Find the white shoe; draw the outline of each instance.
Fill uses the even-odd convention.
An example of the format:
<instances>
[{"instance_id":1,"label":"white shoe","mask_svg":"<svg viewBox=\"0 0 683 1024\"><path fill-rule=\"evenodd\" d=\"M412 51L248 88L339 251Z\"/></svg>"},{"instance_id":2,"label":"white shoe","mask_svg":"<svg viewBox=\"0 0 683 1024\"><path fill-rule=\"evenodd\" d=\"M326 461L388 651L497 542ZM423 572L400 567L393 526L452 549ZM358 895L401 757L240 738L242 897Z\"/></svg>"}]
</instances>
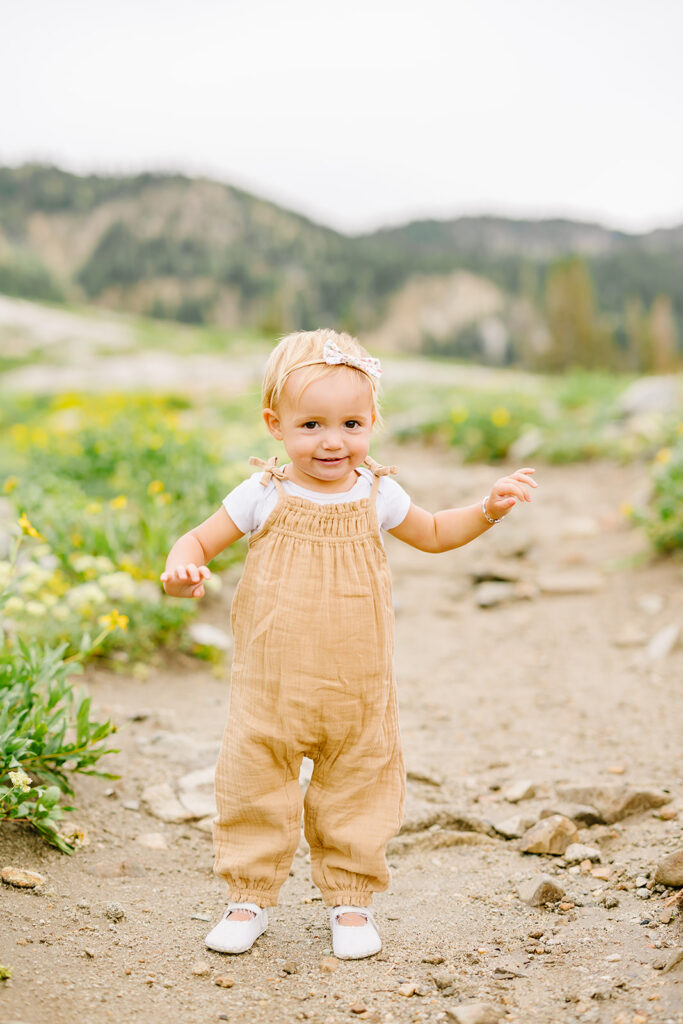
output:
<instances>
[{"instance_id":1,"label":"white shoe","mask_svg":"<svg viewBox=\"0 0 683 1024\"><path fill-rule=\"evenodd\" d=\"M367 907L337 906L330 909L330 921L332 932L334 956L340 959L358 959L374 955L383 948L374 918ZM339 923L339 917L348 913L356 913L366 918L365 924L360 926L344 925Z\"/></svg>"},{"instance_id":2,"label":"white shoe","mask_svg":"<svg viewBox=\"0 0 683 1024\"><path fill-rule=\"evenodd\" d=\"M266 930L268 923L267 911L256 904L247 902L230 902L227 907L221 920L206 937L205 942L208 947L217 951L234 954L246 952L260 935ZM253 915L247 920L238 920L231 916L231 911L246 910Z\"/></svg>"}]
</instances>

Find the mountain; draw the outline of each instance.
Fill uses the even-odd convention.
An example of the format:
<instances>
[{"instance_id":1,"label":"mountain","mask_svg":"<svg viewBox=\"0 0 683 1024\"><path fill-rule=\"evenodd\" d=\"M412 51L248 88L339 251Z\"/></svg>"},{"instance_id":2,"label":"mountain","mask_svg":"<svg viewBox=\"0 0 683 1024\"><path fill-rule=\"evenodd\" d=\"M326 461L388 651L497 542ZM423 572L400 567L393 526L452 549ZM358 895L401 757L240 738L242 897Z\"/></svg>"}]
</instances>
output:
<instances>
[{"instance_id":1,"label":"mountain","mask_svg":"<svg viewBox=\"0 0 683 1024\"><path fill-rule=\"evenodd\" d=\"M244 191L216 181L159 173L124 177L72 174L51 166L0 167L0 291L42 299L87 302L118 309L192 322L212 322L228 327L252 325L276 334L295 326L307 328L327 323L358 331L379 332L391 344L390 323L406 326L404 346L419 347L425 334L422 295L427 296L427 322L440 325L435 336L440 344L479 318L520 316L540 324L548 272L560 259L580 256L594 281L599 311L621 322L628 302L650 306L661 292L669 295L677 321L683 324L683 226L636 235L565 219L530 220L495 217L462 217L446 221L424 220L359 236L347 236Z\"/></svg>"}]
</instances>

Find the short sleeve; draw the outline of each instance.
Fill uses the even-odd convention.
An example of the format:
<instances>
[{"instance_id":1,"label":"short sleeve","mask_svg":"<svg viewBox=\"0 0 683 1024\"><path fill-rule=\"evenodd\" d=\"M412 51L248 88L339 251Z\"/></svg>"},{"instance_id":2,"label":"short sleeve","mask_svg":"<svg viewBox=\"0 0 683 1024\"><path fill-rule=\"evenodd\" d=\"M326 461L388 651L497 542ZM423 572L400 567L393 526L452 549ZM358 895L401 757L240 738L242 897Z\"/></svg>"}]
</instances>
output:
<instances>
[{"instance_id":1,"label":"short sleeve","mask_svg":"<svg viewBox=\"0 0 683 1024\"><path fill-rule=\"evenodd\" d=\"M380 528L384 530L391 530L400 524L405 518L410 508L411 498L398 482L387 475L381 478L378 492L377 509Z\"/></svg>"},{"instance_id":2,"label":"short sleeve","mask_svg":"<svg viewBox=\"0 0 683 1024\"><path fill-rule=\"evenodd\" d=\"M243 533L253 532L257 527L259 510L263 503L269 488L263 486L260 482L261 472L258 472L234 488L223 500L222 504L228 514L239 530Z\"/></svg>"}]
</instances>

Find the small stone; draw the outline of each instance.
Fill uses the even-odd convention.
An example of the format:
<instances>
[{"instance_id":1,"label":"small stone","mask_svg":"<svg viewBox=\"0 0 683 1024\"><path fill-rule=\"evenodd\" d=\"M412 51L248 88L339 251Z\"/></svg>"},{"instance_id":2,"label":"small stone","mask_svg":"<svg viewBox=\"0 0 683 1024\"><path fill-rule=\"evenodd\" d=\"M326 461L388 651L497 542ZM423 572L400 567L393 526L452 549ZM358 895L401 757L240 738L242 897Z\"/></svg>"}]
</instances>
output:
<instances>
[{"instance_id":1,"label":"small stone","mask_svg":"<svg viewBox=\"0 0 683 1024\"><path fill-rule=\"evenodd\" d=\"M540 821L525 833L520 842L520 852L562 855L570 844L578 841L578 831L572 820L561 815L553 815Z\"/></svg>"},{"instance_id":2,"label":"small stone","mask_svg":"<svg viewBox=\"0 0 683 1024\"><path fill-rule=\"evenodd\" d=\"M597 879L606 881L609 880L612 874L612 869L608 866L601 866L597 867L592 867L590 872L591 876Z\"/></svg>"},{"instance_id":3,"label":"small stone","mask_svg":"<svg viewBox=\"0 0 683 1024\"><path fill-rule=\"evenodd\" d=\"M603 904L606 909L613 909L619 906L619 899L614 895L611 894L606 896Z\"/></svg>"},{"instance_id":4,"label":"small stone","mask_svg":"<svg viewBox=\"0 0 683 1024\"><path fill-rule=\"evenodd\" d=\"M622 765L613 765L606 768L607 772L613 774L620 775L625 773L625 767Z\"/></svg>"},{"instance_id":5,"label":"small stone","mask_svg":"<svg viewBox=\"0 0 683 1024\"><path fill-rule=\"evenodd\" d=\"M362 1014L367 1012L367 1008L363 1002L357 1002L352 1004L350 1008L350 1012L354 1014Z\"/></svg>"},{"instance_id":6,"label":"small stone","mask_svg":"<svg viewBox=\"0 0 683 1024\"><path fill-rule=\"evenodd\" d=\"M444 958L439 955L429 955L422 958L421 962L432 965L438 965L444 963Z\"/></svg>"},{"instance_id":7,"label":"small stone","mask_svg":"<svg viewBox=\"0 0 683 1024\"><path fill-rule=\"evenodd\" d=\"M683 848L679 848L668 855L659 863L656 869L654 879L655 882L674 887L683 886Z\"/></svg>"},{"instance_id":8,"label":"small stone","mask_svg":"<svg viewBox=\"0 0 683 1024\"><path fill-rule=\"evenodd\" d=\"M86 957L91 959L95 957L95 955L96 955L94 951L88 948L84 948L83 952Z\"/></svg>"},{"instance_id":9,"label":"small stone","mask_svg":"<svg viewBox=\"0 0 683 1024\"><path fill-rule=\"evenodd\" d=\"M506 838L519 838L525 834L536 822L536 816L517 814L506 818L499 822L493 824L495 831Z\"/></svg>"},{"instance_id":10,"label":"small stone","mask_svg":"<svg viewBox=\"0 0 683 1024\"><path fill-rule=\"evenodd\" d=\"M209 976L211 972L209 965L201 961L198 961L193 964L192 969L192 974L198 977L204 977Z\"/></svg>"},{"instance_id":11,"label":"small stone","mask_svg":"<svg viewBox=\"0 0 683 1024\"><path fill-rule=\"evenodd\" d=\"M334 957L324 957L319 964L320 970L327 973L332 973L338 969L339 961Z\"/></svg>"},{"instance_id":12,"label":"small stone","mask_svg":"<svg viewBox=\"0 0 683 1024\"><path fill-rule=\"evenodd\" d=\"M683 963L683 947L679 947L671 952L662 970L662 973L667 973L672 970L680 964Z\"/></svg>"},{"instance_id":13,"label":"small stone","mask_svg":"<svg viewBox=\"0 0 683 1024\"><path fill-rule=\"evenodd\" d=\"M648 659L652 662L661 660L668 656L677 644L680 634L680 626L674 623L667 626L658 631L652 638L648 644L646 651Z\"/></svg>"},{"instance_id":14,"label":"small stone","mask_svg":"<svg viewBox=\"0 0 683 1024\"><path fill-rule=\"evenodd\" d=\"M10 865L3 868L0 872L0 876L5 883L21 888L34 888L45 883L45 877L36 872L16 867Z\"/></svg>"},{"instance_id":15,"label":"small stone","mask_svg":"<svg viewBox=\"0 0 683 1024\"><path fill-rule=\"evenodd\" d=\"M492 607L510 601L515 600L517 596L515 584L507 582L496 582L491 581L478 584L474 587L476 603L479 607L486 608Z\"/></svg>"},{"instance_id":16,"label":"small stone","mask_svg":"<svg viewBox=\"0 0 683 1024\"><path fill-rule=\"evenodd\" d=\"M291 975L297 973L299 969L299 965L292 960L286 960L281 967L286 974Z\"/></svg>"},{"instance_id":17,"label":"small stone","mask_svg":"<svg viewBox=\"0 0 683 1024\"><path fill-rule=\"evenodd\" d=\"M456 984L456 975L447 971L441 971L433 973L432 978L437 988L441 990L445 990L450 988Z\"/></svg>"},{"instance_id":18,"label":"small stone","mask_svg":"<svg viewBox=\"0 0 683 1024\"><path fill-rule=\"evenodd\" d=\"M163 783L146 787L142 794L142 799L151 814L161 820L170 823L176 823L183 822L202 815L193 813L181 804L169 784Z\"/></svg>"},{"instance_id":19,"label":"small stone","mask_svg":"<svg viewBox=\"0 0 683 1024\"><path fill-rule=\"evenodd\" d=\"M600 850L594 847L580 843L571 843L567 848L563 855L566 862L571 864L588 860L589 862L601 860L601 854Z\"/></svg>"},{"instance_id":20,"label":"small stone","mask_svg":"<svg viewBox=\"0 0 683 1024\"><path fill-rule=\"evenodd\" d=\"M628 786L618 782L610 783L575 785L557 785L557 792L560 798L591 806L597 810L605 823L612 824L634 814L664 805L670 801L669 795L660 792Z\"/></svg>"},{"instance_id":21,"label":"small stone","mask_svg":"<svg viewBox=\"0 0 683 1024\"><path fill-rule=\"evenodd\" d=\"M654 816L665 821L675 820L679 814L677 808L672 805L672 806L663 807L657 811L654 812Z\"/></svg>"},{"instance_id":22,"label":"small stone","mask_svg":"<svg viewBox=\"0 0 683 1024\"><path fill-rule=\"evenodd\" d=\"M116 902L108 902L105 908L105 916L109 919L115 921L121 921L125 916L125 911L122 905Z\"/></svg>"},{"instance_id":23,"label":"small stone","mask_svg":"<svg viewBox=\"0 0 683 1024\"><path fill-rule=\"evenodd\" d=\"M447 1019L453 1021L457 1024L497 1024L503 1018L505 1011L490 1004L477 1002L461 1004L453 1008L449 1008L446 1012Z\"/></svg>"},{"instance_id":24,"label":"small stone","mask_svg":"<svg viewBox=\"0 0 683 1024\"><path fill-rule=\"evenodd\" d=\"M134 811L138 811L140 808L140 801L136 800L127 800L122 802L122 807L128 810Z\"/></svg>"},{"instance_id":25,"label":"small stone","mask_svg":"<svg viewBox=\"0 0 683 1024\"><path fill-rule=\"evenodd\" d=\"M642 899L650 899L650 891L644 887L636 888L635 895Z\"/></svg>"},{"instance_id":26,"label":"small stone","mask_svg":"<svg viewBox=\"0 0 683 1024\"><path fill-rule=\"evenodd\" d=\"M225 976L221 975L214 979L214 984L220 987L225 988L232 988L234 985L234 978L229 976Z\"/></svg>"},{"instance_id":27,"label":"small stone","mask_svg":"<svg viewBox=\"0 0 683 1024\"><path fill-rule=\"evenodd\" d=\"M504 799L512 803L516 803L523 800L532 798L535 794L536 788L534 783L530 780L520 780L513 783L504 790L503 795Z\"/></svg>"},{"instance_id":28,"label":"small stone","mask_svg":"<svg viewBox=\"0 0 683 1024\"><path fill-rule=\"evenodd\" d=\"M659 919L660 923L665 924L669 924L672 920L674 916L674 907L667 907L660 911L659 915Z\"/></svg>"},{"instance_id":29,"label":"small stone","mask_svg":"<svg viewBox=\"0 0 683 1024\"><path fill-rule=\"evenodd\" d=\"M141 845L147 848L157 850L166 850L168 847L164 836L162 833L154 832L140 834L137 838L137 842Z\"/></svg>"},{"instance_id":30,"label":"small stone","mask_svg":"<svg viewBox=\"0 0 683 1024\"><path fill-rule=\"evenodd\" d=\"M416 984L409 982L405 982L400 984L398 988L398 992L401 996L406 997L410 997L414 995L416 991Z\"/></svg>"},{"instance_id":31,"label":"small stone","mask_svg":"<svg viewBox=\"0 0 683 1024\"><path fill-rule=\"evenodd\" d=\"M518 895L521 900L531 906L543 906L550 902L556 902L564 896L564 891L555 881L552 877L546 874L540 874L518 886Z\"/></svg>"}]
</instances>

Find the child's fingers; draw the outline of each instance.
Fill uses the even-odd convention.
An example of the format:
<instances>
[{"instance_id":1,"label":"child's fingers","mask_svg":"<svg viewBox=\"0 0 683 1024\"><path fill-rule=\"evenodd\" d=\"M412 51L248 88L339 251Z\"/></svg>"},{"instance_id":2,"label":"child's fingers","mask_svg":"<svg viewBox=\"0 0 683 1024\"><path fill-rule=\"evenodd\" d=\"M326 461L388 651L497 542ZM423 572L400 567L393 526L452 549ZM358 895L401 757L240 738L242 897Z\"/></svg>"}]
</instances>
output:
<instances>
[{"instance_id":1,"label":"child's fingers","mask_svg":"<svg viewBox=\"0 0 683 1024\"><path fill-rule=\"evenodd\" d=\"M199 569L200 576L206 579L211 578L211 573L207 566L200 566Z\"/></svg>"},{"instance_id":2,"label":"child's fingers","mask_svg":"<svg viewBox=\"0 0 683 1024\"><path fill-rule=\"evenodd\" d=\"M199 598L204 596L205 590L203 583L196 587L192 590L191 595L194 598Z\"/></svg>"}]
</instances>

